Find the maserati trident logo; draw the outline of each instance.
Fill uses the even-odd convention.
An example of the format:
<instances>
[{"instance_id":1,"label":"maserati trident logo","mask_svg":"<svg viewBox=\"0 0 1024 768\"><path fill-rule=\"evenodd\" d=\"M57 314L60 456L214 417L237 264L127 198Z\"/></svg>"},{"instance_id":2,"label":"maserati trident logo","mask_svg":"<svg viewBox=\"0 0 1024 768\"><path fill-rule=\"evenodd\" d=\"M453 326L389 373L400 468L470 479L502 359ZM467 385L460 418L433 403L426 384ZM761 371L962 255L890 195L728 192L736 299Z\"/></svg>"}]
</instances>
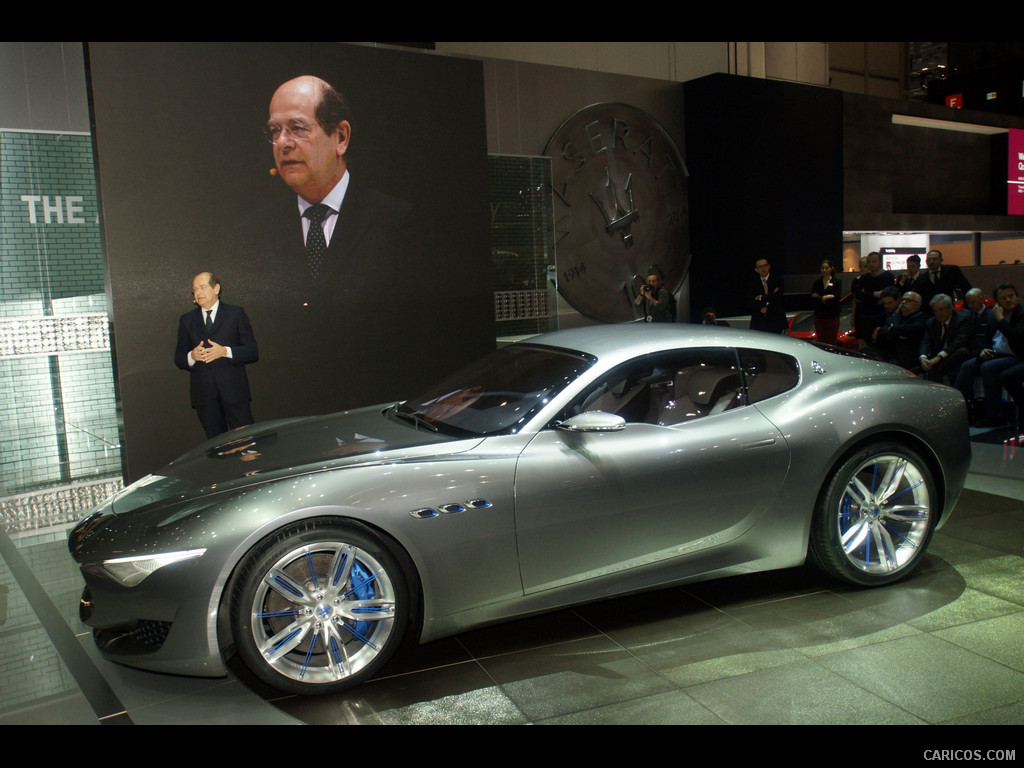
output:
<instances>
[{"instance_id":1,"label":"maserati trident logo","mask_svg":"<svg viewBox=\"0 0 1024 768\"><path fill-rule=\"evenodd\" d=\"M651 115L629 104L605 102L583 107L563 122L547 142L543 154L551 158L551 181L558 291L578 312L601 322L616 323L634 321L643 313L637 302L639 286L655 266L669 292L680 292L690 263L687 166L670 133ZM681 117L670 109L668 113L681 133Z\"/></svg>"},{"instance_id":2,"label":"maserati trident logo","mask_svg":"<svg viewBox=\"0 0 1024 768\"><path fill-rule=\"evenodd\" d=\"M588 195L594 201L605 221L605 230L611 235L619 233L626 248L633 246L633 238L630 229L630 225L639 219L639 213L633 202L633 191L631 185L632 173L628 174L625 180L618 188L611 176L610 170L606 167L605 176L604 193L600 196L592 192Z\"/></svg>"}]
</instances>

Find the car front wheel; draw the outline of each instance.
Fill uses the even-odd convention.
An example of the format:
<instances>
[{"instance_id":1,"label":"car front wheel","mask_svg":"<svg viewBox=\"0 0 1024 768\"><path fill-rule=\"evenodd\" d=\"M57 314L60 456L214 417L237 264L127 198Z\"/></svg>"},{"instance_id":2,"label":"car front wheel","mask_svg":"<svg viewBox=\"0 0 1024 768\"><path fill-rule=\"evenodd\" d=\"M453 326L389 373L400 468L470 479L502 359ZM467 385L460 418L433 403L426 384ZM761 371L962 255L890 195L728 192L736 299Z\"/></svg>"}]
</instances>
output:
<instances>
[{"instance_id":1,"label":"car front wheel","mask_svg":"<svg viewBox=\"0 0 1024 768\"><path fill-rule=\"evenodd\" d=\"M926 463L915 451L896 443L884 443L868 447L847 458L832 475L814 516L810 540L812 558L828 573L843 580L865 586L882 585L905 577L920 561L930 540L938 513L936 506L939 501L934 481Z\"/></svg>"},{"instance_id":2,"label":"car front wheel","mask_svg":"<svg viewBox=\"0 0 1024 768\"><path fill-rule=\"evenodd\" d=\"M264 682L283 691L302 694L333 693L353 686L375 674L396 651L410 622L412 592L398 557L372 531L355 523L308 522L284 530L262 543L247 558L238 577L232 608L232 622L237 651L247 667Z\"/></svg>"}]
</instances>

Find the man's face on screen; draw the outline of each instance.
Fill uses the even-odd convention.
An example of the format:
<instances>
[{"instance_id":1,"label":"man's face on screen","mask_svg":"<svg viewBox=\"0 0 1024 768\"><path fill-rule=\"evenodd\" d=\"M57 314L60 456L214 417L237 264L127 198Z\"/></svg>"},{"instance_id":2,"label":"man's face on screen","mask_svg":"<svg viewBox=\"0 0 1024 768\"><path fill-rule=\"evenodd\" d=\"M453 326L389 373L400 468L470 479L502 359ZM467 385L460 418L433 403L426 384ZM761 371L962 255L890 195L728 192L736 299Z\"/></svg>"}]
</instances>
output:
<instances>
[{"instance_id":1,"label":"man's face on screen","mask_svg":"<svg viewBox=\"0 0 1024 768\"><path fill-rule=\"evenodd\" d=\"M271 100L268 127L277 134L273 147L275 162L279 175L294 191L310 203L318 203L325 197L345 173L345 154L350 134L350 125L344 120L329 133L318 123L315 114L320 92L319 80L308 76L289 81L279 88Z\"/></svg>"}]
</instances>

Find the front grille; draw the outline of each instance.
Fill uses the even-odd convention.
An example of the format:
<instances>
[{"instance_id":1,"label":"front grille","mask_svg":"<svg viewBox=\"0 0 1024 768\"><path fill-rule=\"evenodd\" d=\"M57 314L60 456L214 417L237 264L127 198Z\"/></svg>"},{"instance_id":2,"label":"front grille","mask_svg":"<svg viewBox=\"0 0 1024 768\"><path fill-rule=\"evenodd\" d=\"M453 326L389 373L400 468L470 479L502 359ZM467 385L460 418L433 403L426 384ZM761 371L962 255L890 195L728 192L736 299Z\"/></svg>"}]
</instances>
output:
<instances>
[{"instance_id":1,"label":"front grille","mask_svg":"<svg viewBox=\"0 0 1024 768\"><path fill-rule=\"evenodd\" d=\"M138 626L128 634L132 640L154 651L159 649L163 644L167 637L171 627L170 622L144 620L139 622Z\"/></svg>"},{"instance_id":2,"label":"front grille","mask_svg":"<svg viewBox=\"0 0 1024 768\"><path fill-rule=\"evenodd\" d=\"M148 620L138 620L133 628L125 630L101 629L94 630L94 640L100 649L107 652L125 655L151 653L160 649L167 638L172 624L168 622Z\"/></svg>"}]
</instances>

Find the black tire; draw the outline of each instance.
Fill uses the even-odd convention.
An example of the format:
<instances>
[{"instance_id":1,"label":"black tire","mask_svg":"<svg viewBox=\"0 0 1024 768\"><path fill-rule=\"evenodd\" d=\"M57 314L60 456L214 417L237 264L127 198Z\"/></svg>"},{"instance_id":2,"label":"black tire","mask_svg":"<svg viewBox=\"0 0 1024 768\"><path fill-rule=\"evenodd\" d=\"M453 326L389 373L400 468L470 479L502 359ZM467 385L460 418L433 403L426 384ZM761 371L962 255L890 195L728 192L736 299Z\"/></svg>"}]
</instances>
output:
<instances>
[{"instance_id":1,"label":"black tire","mask_svg":"<svg viewBox=\"0 0 1024 768\"><path fill-rule=\"evenodd\" d=\"M352 687L374 675L396 652L412 620L414 597L412 566L403 553L397 553L370 529L354 521L308 521L285 529L263 541L246 558L240 567L232 600L231 626L238 655L251 672L268 685L285 692L305 695L335 693Z\"/></svg>"},{"instance_id":2,"label":"black tire","mask_svg":"<svg viewBox=\"0 0 1024 768\"><path fill-rule=\"evenodd\" d=\"M812 559L828 574L844 581L864 586L880 586L904 578L917 566L929 543L938 517L940 501L932 474L927 464L918 453L901 444L887 441L867 446L844 460L833 473L825 488L813 518L809 546Z\"/></svg>"}]
</instances>

